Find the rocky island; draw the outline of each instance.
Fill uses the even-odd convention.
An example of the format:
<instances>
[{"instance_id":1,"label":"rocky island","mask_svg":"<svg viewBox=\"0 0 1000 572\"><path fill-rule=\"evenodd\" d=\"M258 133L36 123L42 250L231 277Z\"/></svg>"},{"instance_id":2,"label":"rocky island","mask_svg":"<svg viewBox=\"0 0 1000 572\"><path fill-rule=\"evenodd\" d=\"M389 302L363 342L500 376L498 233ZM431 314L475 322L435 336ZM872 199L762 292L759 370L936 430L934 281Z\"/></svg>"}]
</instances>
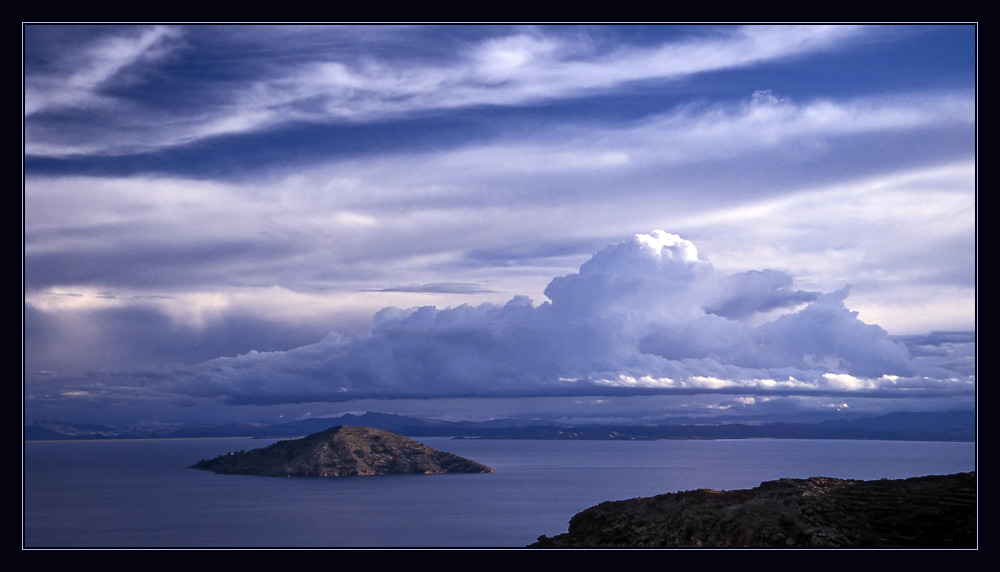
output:
<instances>
[{"instance_id":1,"label":"rocky island","mask_svg":"<svg viewBox=\"0 0 1000 572\"><path fill-rule=\"evenodd\" d=\"M227 474L292 477L327 477L402 474L491 473L493 468L447 452L440 451L401 435L387 431L365 427L338 426L298 439L280 441L267 447L231 453L196 463L192 468Z\"/></svg>"},{"instance_id":2,"label":"rocky island","mask_svg":"<svg viewBox=\"0 0 1000 572\"><path fill-rule=\"evenodd\" d=\"M568 532L552 537L541 536L531 547L550 548L616 547L789 548L976 548L977 540L976 473L972 472L950 475L918 477L910 479L863 481L819 477L768 481L753 489L725 491L702 489L627 500L605 502L578 513L570 520Z\"/></svg>"}]
</instances>

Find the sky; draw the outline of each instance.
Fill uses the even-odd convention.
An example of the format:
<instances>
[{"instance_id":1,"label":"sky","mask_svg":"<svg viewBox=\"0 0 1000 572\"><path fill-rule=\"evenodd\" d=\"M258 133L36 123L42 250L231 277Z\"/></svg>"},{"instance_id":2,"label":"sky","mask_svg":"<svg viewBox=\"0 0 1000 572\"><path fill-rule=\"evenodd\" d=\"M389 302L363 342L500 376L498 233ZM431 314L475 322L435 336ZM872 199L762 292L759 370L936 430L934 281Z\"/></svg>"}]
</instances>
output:
<instances>
[{"instance_id":1,"label":"sky","mask_svg":"<svg viewBox=\"0 0 1000 572\"><path fill-rule=\"evenodd\" d=\"M975 25L26 25L22 25L23 151L23 409L25 419L130 424L292 420L370 410L460 420L518 416L570 421L653 423L675 418L811 419L902 411L968 409L975 406L977 296L977 30Z\"/></svg>"}]
</instances>

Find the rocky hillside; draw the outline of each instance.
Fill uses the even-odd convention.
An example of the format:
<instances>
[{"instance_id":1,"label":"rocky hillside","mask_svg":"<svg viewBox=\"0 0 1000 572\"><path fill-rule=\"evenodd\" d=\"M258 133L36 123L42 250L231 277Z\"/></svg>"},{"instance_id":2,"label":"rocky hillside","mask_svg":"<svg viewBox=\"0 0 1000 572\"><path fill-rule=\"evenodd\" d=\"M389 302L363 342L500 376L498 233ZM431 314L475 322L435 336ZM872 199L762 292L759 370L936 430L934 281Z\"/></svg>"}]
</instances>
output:
<instances>
[{"instance_id":1,"label":"rocky hillside","mask_svg":"<svg viewBox=\"0 0 1000 572\"><path fill-rule=\"evenodd\" d=\"M570 521L568 532L551 538L543 536L531 547L758 547L777 548L800 547L825 548L835 547L874 548L971 548L977 546L976 473L972 472L942 476L931 476L897 480L858 481L818 477L770 481L750 490L717 491L705 489L600 504L575 515Z\"/></svg>"},{"instance_id":2,"label":"rocky hillside","mask_svg":"<svg viewBox=\"0 0 1000 572\"><path fill-rule=\"evenodd\" d=\"M190 467L218 473L269 476L316 476L320 477L400 474L492 473L492 468L453 454L437 450L396 433L364 427L338 426L299 439L280 441L264 448L231 453L209 460L203 460Z\"/></svg>"}]
</instances>

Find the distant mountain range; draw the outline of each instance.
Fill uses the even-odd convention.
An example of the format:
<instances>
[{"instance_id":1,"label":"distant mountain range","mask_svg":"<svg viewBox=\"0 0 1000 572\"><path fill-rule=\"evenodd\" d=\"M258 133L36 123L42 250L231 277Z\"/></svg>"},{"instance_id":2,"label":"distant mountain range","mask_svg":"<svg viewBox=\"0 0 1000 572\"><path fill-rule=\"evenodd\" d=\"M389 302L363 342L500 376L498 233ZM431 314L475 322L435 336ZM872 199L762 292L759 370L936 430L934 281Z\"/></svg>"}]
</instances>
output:
<instances>
[{"instance_id":1,"label":"distant mountain range","mask_svg":"<svg viewBox=\"0 0 1000 572\"><path fill-rule=\"evenodd\" d=\"M329 418L314 418L286 423L238 423L218 425L198 424L169 427L115 427L98 425L42 421L26 423L23 429L23 440L243 437L264 438L282 438L308 435L339 425L368 427L390 431L412 437L444 436L457 438L510 439L648 440L663 439L744 439L748 438L894 440L921 441L976 441L976 411L942 412L903 412L871 417L808 423L715 421L692 421L659 425L597 424L580 425L536 420L507 419L478 422L456 422L375 412Z\"/></svg>"}]
</instances>

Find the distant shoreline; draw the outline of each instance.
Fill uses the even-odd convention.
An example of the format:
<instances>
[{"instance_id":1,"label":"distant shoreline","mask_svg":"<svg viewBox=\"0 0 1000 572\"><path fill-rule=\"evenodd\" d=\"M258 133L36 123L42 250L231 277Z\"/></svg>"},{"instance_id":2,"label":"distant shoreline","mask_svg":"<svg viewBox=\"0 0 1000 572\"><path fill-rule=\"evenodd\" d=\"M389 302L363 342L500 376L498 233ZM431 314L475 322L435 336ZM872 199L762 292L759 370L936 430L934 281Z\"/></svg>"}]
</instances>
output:
<instances>
[{"instance_id":1,"label":"distant shoreline","mask_svg":"<svg viewBox=\"0 0 1000 572\"><path fill-rule=\"evenodd\" d=\"M181 425L168 427L122 427L49 421L30 422L23 426L22 439L34 441L68 440L245 438L250 439L277 439L298 438L339 425L365 427L389 431L410 437L447 437L457 439L572 440L733 440L756 439L924 441L976 442L978 423L976 410L937 412L901 412L871 417L798 423L774 421L720 419L712 420L678 420L671 424L641 425L571 424L536 420L506 419L477 422L451 422L433 419L371 412L360 415L347 414L333 418L315 418L279 424L249 423Z\"/></svg>"}]
</instances>

